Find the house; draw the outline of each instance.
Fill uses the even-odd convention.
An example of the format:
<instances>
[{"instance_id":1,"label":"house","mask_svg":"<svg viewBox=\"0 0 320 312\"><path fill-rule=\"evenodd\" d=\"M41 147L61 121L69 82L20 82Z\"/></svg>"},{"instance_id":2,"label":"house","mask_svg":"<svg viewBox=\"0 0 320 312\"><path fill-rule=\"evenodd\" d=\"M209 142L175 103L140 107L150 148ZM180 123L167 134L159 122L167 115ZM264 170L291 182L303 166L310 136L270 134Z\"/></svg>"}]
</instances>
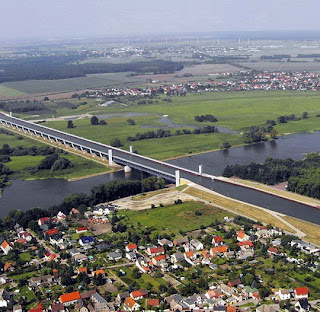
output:
<instances>
[{"instance_id":1,"label":"house","mask_svg":"<svg viewBox=\"0 0 320 312\"><path fill-rule=\"evenodd\" d=\"M278 296L280 301L289 300L291 298L290 291L285 289L280 289L278 292Z\"/></svg>"},{"instance_id":2,"label":"house","mask_svg":"<svg viewBox=\"0 0 320 312\"><path fill-rule=\"evenodd\" d=\"M147 306L149 307L156 308L160 306L160 302L159 299L148 299L146 302Z\"/></svg>"},{"instance_id":3,"label":"house","mask_svg":"<svg viewBox=\"0 0 320 312\"><path fill-rule=\"evenodd\" d=\"M125 250L127 252L137 252L137 245L134 243L126 245Z\"/></svg>"},{"instance_id":4,"label":"house","mask_svg":"<svg viewBox=\"0 0 320 312\"><path fill-rule=\"evenodd\" d=\"M9 292L8 292L4 289L0 289L0 307L7 307L10 302L10 296Z\"/></svg>"},{"instance_id":5,"label":"house","mask_svg":"<svg viewBox=\"0 0 320 312\"><path fill-rule=\"evenodd\" d=\"M63 303L52 303L51 308L51 312L65 312L64 306Z\"/></svg>"},{"instance_id":6,"label":"house","mask_svg":"<svg viewBox=\"0 0 320 312\"><path fill-rule=\"evenodd\" d=\"M202 243L198 240L193 239L193 240L190 241L190 244L195 250L199 251L203 249L204 247Z\"/></svg>"},{"instance_id":7,"label":"house","mask_svg":"<svg viewBox=\"0 0 320 312\"><path fill-rule=\"evenodd\" d=\"M125 255L127 259L131 261L135 261L137 259L137 255L136 252L127 252Z\"/></svg>"},{"instance_id":8,"label":"house","mask_svg":"<svg viewBox=\"0 0 320 312\"><path fill-rule=\"evenodd\" d=\"M46 225L50 224L51 221L49 217L42 217L44 218L40 218L38 221L38 224L40 228L44 230L49 226Z\"/></svg>"},{"instance_id":9,"label":"house","mask_svg":"<svg viewBox=\"0 0 320 312\"><path fill-rule=\"evenodd\" d=\"M77 292L68 293L60 296L59 299L60 303L61 303L65 306L67 306L73 304L78 300L82 298L81 297L79 291L75 291Z\"/></svg>"},{"instance_id":10,"label":"house","mask_svg":"<svg viewBox=\"0 0 320 312\"><path fill-rule=\"evenodd\" d=\"M173 245L176 246L181 246L189 242L188 238L186 237L182 237L184 238L174 239L173 241Z\"/></svg>"},{"instance_id":11,"label":"house","mask_svg":"<svg viewBox=\"0 0 320 312\"><path fill-rule=\"evenodd\" d=\"M10 282L10 278L9 278L5 275L1 275L0 278L0 285L3 285Z\"/></svg>"},{"instance_id":12,"label":"house","mask_svg":"<svg viewBox=\"0 0 320 312\"><path fill-rule=\"evenodd\" d=\"M47 237L52 237L58 234L59 233L58 229L50 229L48 230L43 232L44 236Z\"/></svg>"},{"instance_id":13,"label":"house","mask_svg":"<svg viewBox=\"0 0 320 312\"><path fill-rule=\"evenodd\" d=\"M147 297L148 295L148 291L146 290L138 290L134 291L130 293L130 297L135 300L139 300Z\"/></svg>"},{"instance_id":14,"label":"house","mask_svg":"<svg viewBox=\"0 0 320 312\"><path fill-rule=\"evenodd\" d=\"M295 299L303 299L308 298L308 294L309 294L308 288L304 287L298 287L300 288L295 288L294 291L294 295Z\"/></svg>"},{"instance_id":15,"label":"house","mask_svg":"<svg viewBox=\"0 0 320 312\"><path fill-rule=\"evenodd\" d=\"M159 255L164 254L164 247L148 247L146 251L149 256L155 256Z\"/></svg>"},{"instance_id":16,"label":"house","mask_svg":"<svg viewBox=\"0 0 320 312\"><path fill-rule=\"evenodd\" d=\"M242 231L238 231L236 232L237 238L237 240L240 242L246 241L250 238L249 237L246 233L245 235L245 232L241 230Z\"/></svg>"},{"instance_id":17,"label":"house","mask_svg":"<svg viewBox=\"0 0 320 312\"><path fill-rule=\"evenodd\" d=\"M248 241L240 241L238 244L237 242L238 246L242 249L240 250L245 250L250 249L254 247L253 243L251 241L247 240Z\"/></svg>"},{"instance_id":18,"label":"house","mask_svg":"<svg viewBox=\"0 0 320 312\"><path fill-rule=\"evenodd\" d=\"M230 281L226 284L230 287L237 287L240 283L241 285L241 280L240 279L236 279L231 281Z\"/></svg>"},{"instance_id":19,"label":"house","mask_svg":"<svg viewBox=\"0 0 320 312\"><path fill-rule=\"evenodd\" d=\"M140 305L134 300L130 297L127 297L124 302L124 309L128 311L135 311L139 309L140 307Z\"/></svg>"},{"instance_id":20,"label":"house","mask_svg":"<svg viewBox=\"0 0 320 312\"><path fill-rule=\"evenodd\" d=\"M85 246L90 246L94 244L94 238L91 236L83 236L85 237L81 237L79 240L79 244L84 247Z\"/></svg>"},{"instance_id":21,"label":"house","mask_svg":"<svg viewBox=\"0 0 320 312\"><path fill-rule=\"evenodd\" d=\"M43 285L48 285L52 283L53 281L53 277L50 275L44 275L46 276L34 277L30 278L29 283L30 286L33 287Z\"/></svg>"},{"instance_id":22,"label":"house","mask_svg":"<svg viewBox=\"0 0 320 312\"><path fill-rule=\"evenodd\" d=\"M210 249L210 255L213 256L218 255L224 253L228 251L228 246L223 245L223 246L214 247Z\"/></svg>"},{"instance_id":23,"label":"house","mask_svg":"<svg viewBox=\"0 0 320 312\"><path fill-rule=\"evenodd\" d=\"M179 251L171 255L171 262L173 263L177 263L183 260L184 260L184 256L183 253L182 253Z\"/></svg>"},{"instance_id":24,"label":"house","mask_svg":"<svg viewBox=\"0 0 320 312\"><path fill-rule=\"evenodd\" d=\"M122 253L120 252L112 252L108 254L108 255L109 260L112 260L117 261L121 259L122 259Z\"/></svg>"},{"instance_id":25,"label":"house","mask_svg":"<svg viewBox=\"0 0 320 312\"><path fill-rule=\"evenodd\" d=\"M3 254L8 255L9 252L12 248L8 242L7 241L3 241L1 245L1 250L5 253Z\"/></svg>"},{"instance_id":26,"label":"house","mask_svg":"<svg viewBox=\"0 0 320 312\"><path fill-rule=\"evenodd\" d=\"M63 212L59 211L57 215L57 219L60 221L65 221L67 217Z\"/></svg>"},{"instance_id":27,"label":"house","mask_svg":"<svg viewBox=\"0 0 320 312\"><path fill-rule=\"evenodd\" d=\"M13 306L12 312L22 312L23 310L22 311L22 306L20 305L17 305Z\"/></svg>"},{"instance_id":28,"label":"house","mask_svg":"<svg viewBox=\"0 0 320 312\"><path fill-rule=\"evenodd\" d=\"M99 270L97 270L93 272L93 276L103 275L104 276L105 275L105 271L101 269Z\"/></svg>"},{"instance_id":29,"label":"house","mask_svg":"<svg viewBox=\"0 0 320 312\"><path fill-rule=\"evenodd\" d=\"M84 227L80 227L76 229L76 233L84 233L88 231L87 227L83 226Z\"/></svg>"},{"instance_id":30,"label":"house","mask_svg":"<svg viewBox=\"0 0 320 312\"><path fill-rule=\"evenodd\" d=\"M220 246L224 244L223 239L221 236L215 236L214 238L213 236L212 243L215 247L216 247Z\"/></svg>"},{"instance_id":31,"label":"house","mask_svg":"<svg viewBox=\"0 0 320 312\"><path fill-rule=\"evenodd\" d=\"M117 299L116 300L121 303L124 302L125 299L129 297L129 292L125 291L126 292L122 292L117 295Z\"/></svg>"},{"instance_id":32,"label":"house","mask_svg":"<svg viewBox=\"0 0 320 312\"><path fill-rule=\"evenodd\" d=\"M152 259L152 263L157 266L161 265L160 264L165 262L166 258L166 256L164 255L161 255L157 256L153 258Z\"/></svg>"},{"instance_id":33,"label":"house","mask_svg":"<svg viewBox=\"0 0 320 312\"><path fill-rule=\"evenodd\" d=\"M158 244L161 246L164 246L173 247L173 242L167 239L162 239L158 240Z\"/></svg>"},{"instance_id":34,"label":"house","mask_svg":"<svg viewBox=\"0 0 320 312\"><path fill-rule=\"evenodd\" d=\"M189 260L196 260L197 256L197 254L193 251L189 251L184 253L184 257L187 262L191 263L193 262Z\"/></svg>"},{"instance_id":35,"label":"house","mask_svg":"<svg viewBox=\"0 0 320 312\"><path fill-rule=\"evenodd\" d=\"M304 299L300 299L295 305L295 311L302 312L310 311L311 310L311 306L307 299L305 297Z\"/></svg>"},{"instance_id":36,"label":"house","mask_svg":"<svg viewBox=\"0 0 320 312\"><path fill-rule=\"evenodd\" d=\"M256 311L259 312L278 312L279 310L279 306L274 304L272 305L269 304L266 304L256 307Z\"/></svg>"},{"instance_id":37,"label":"house","mask_svg":"<svg viewBox=\"0 0 320 312\"><path fill-rule=\"evenodd\" d=\"M270 256L274 256L279 254L279 252L277 248L273 247L269 247L267 251L267 252L269 255Z\"/></svg>"},{"instance_id":38,"label":"house","mask_svg":"<svg viewBox=\"0 0 320 312\"><path fill-rule=\"evenodd\" d=\"M80 267L82 268L78 268L78 274L79 274L83 273L88 274L88 271L86 267Z\"/></svg>"},{"instance_id":39,"label":"house","mask_svg":"<svg viewBox=\"0 0 320 312\"><path fill-rule=\"evenodd\" d=\"M18 233L18 236L20 239L24 239L29 242L32 240L32 235L28 232L26 231L22 231Z\"/></svg>"}]
</instances>

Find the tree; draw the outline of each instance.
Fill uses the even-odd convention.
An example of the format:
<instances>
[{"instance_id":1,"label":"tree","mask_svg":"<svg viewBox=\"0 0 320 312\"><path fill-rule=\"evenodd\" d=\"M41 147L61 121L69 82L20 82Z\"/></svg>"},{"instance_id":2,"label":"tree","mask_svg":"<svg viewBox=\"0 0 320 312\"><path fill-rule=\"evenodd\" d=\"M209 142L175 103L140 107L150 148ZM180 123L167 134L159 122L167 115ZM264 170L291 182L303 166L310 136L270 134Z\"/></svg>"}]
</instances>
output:
<instances>
[{"instance_id":1,"label":"tree","mask_svg":"<svg viewBox=\"0 0 320 312\"><path fill-rule=\"evenodd\" d=\"M308 112L304 112L303 111L302 116L303 119L307 119L308 117Z\"/></svg>"},{"instance_id":2,"label":"tree","mask_svg":"<svg viewBox=\"0 0 320 312\"><path fill-rule=\"evenodd\" d=\"M281 116L279 117L278 118L278 122L281 123L287 123L287 119L286 116Z\"/></svg>"},{"instance_id":3,"label":"tree","mask_svg":"<svg viewBox=\"0 0 320 312\"><path fill-rule=\"evenodd\" d=\"M120 140L121 139L115 138L111 140L110 145L114 147L121 147L123 145Z\"/></svg>"},{"instance_id":4,"label":"tree","mask_svg":"<svg viewBox=\"0 0 320 312\"><path fill-rule=\"evenodd\" d=\"M127 123L131 126L135 125L135 123L133 119L129 119L128 118Z\"/></svg>"},{"instance_id":5,"label":"tree","mask_svg":"<svg viewBox=\"0 0 320 312\"><path fill-rule=\"evenodd\" d=\"M68 120L67 124L67 128L74 128L73 121L72 120Z\"/></svg>"},{"instance_id":6,"label":"tree","mask_svg":"<svg viewBox=\"0 0 320 312\"><path fill-rule=\"evenodd\" d=\"M90 121L91 123L91 125L98 125L99 124L99 120L96 116L92 116Z\"/></svg>"},{"instance_id":7,"label":"tree","mask_svg":"<svg viewBox=\"0 0 320 312\"><path fill-rule=\"evenodd\" d=\"M59 157L59 155L55 153L56 154L47 155L40 163L37 168L39 169L37 170L46 170L51 169L52 166Z\"/></svg>"},{"instance_id":8,"label":"tree","mask_svg":"<svg viewBox=\"0 0 320 312\"><path fill-rule=\"evenodd\" d=\"M231 145L228 141L224 141L221 146L221 149L228 149L232 146Z\"/></svg>"},{"instance_id":9,"label":"tree","mask_svg":"<svg viewBox=\"0 0 320 312\"><path fill-rule=\"evenodd\" d=\"M270 137L273 139L276 139L278 134L278 131L274 129L272 129L270 133Z\"/></svg>"},{"instance_id":10,"label":"tree","mask_svg":"<svg viewBox=\"0 0 320 312\"><path fill-rule=\"evenodd\" d=\"M63 157L58 159L57 159L54 163L51 168L51 170L55 171L69 169L67 168L73 167L73 165L70 160L67 159Z\"/></svg>"},{"instance_id":11,"label":"tree","mask_svg":"<svg viewBox=\"0 0 320 312\"><path fill-rule=\"evenodd\" d=\"M134 268L132 272L132 277L135 279L139 279L141 276L141 274L138 268Z\"/></svg>"},{"instance_id":12,"label":"tree","mask_svg":"<svg viewBox=\"0 0 320 312\"><path fill-rule=\"evenodd\" d=\"M107 125L107 122L104 120L100 120L99 124L102 125Z\"/></svg>"}]
</instances>

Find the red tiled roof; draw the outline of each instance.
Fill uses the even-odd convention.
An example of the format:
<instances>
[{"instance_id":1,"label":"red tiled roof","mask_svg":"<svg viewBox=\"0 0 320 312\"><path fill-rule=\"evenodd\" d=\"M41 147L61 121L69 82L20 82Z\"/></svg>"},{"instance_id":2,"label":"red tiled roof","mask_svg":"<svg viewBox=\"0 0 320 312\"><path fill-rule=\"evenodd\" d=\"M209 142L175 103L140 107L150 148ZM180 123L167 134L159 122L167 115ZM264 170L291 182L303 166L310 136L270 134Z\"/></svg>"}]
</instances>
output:
<instances>
[{"instance_id":1,"label":"red tiled roof","mask_svg":"<svg viewBox=\"0 0 320 312\"><path fill-rule=\"evenodd\" d=\"M48 235L48 236L52 236L58 234L58 230L56 229L50 229L44 232L44 233Z\"/></svg>"},{"instance_id":2,"label":"red tiled roof","mask_svg":"<svg viewBox=\"0 0 320 312\"><path fill-rule=\"evenodd\" d=\"M160 255L153 258L154 259L157 261L166 259L166 256L164 255Z\"/></svg>"},{"instance_id":3,"label":"red tiled roof","mask_svg":"<svg viewBox=\"0 0 320 312\"><path fill-rule=\"evenodd\" d=\"M228 248L228 246L217 246L219 247L214 247L211 249L212 253L220 253L227 252Z\"/></svg>"},{"instance_id":4,"label":"red tiled roof","mask_svg":"<svg viewBox=\"0 0 320 312\"><path fill-rule=\"evenodd\" d=\"M248 246L253 247L254 246L252 242L250 241L242 241L244 242L239 242L238 245L241 246Z\"/></svg>"},{"instance_id":5,"label":"red tiled roof","mask_svg":"<svg viewBox=\"0 0 320 312\"><path fill-rule=\"evenodd\" d=\"M81 298L79 291L75 291L77 292L68 293L60 296L60 302L63 303L64 303L77 300Z\"/></svg>"},{"instance_id":6,"label":"red tiled roof","mask_svg":"<svg viewBox=\"0 0 320 312\"><path fill-rule=\"evenodd\" d=\"M278 250L277 249L273 247L269 247L267 251L271 253L273 253L277 254L278 252Z\"/></svg>"},{"instance_id":7,"label":"red tiled roof","mask_svg":"<svg viewBox=\"0 0 320 312\"><path fill-rule=\"evenodd\" d=\"M299 296L304 295L308 295L309 291L308 292L308 288L304 287L298 287L300 288L295 288L295 294Z\"/></svg>"},{"instance_id":8,"label":"red tiled roof","mask_svg":"<svg viewBox=\"0 0 320 312\"><path fill-rule=\"evenodd\" d=\"M147 305L150 306L159 306L160 304L159 299L148 299L147 301Z\"/></svg>"},{"instance_id":9,"label":"red tiled roof","mask_svg":"<svg viewBox=\"0 0 320 312\"><path fill-rule=\"evenodd\" d=\"M105 274L105 271L100 269L101 270L98 270L94 271L94 275L99 276L97 275L103 274L101 275Z\"/></svg>"},{"instance_id":10,"label":"red tiled roof","mask_svg":"<svg viewBox=\"0 0 320 312\"><path fill-rule=\"evenodd\" d=\"M135 298L142 297L143 295L142 291L140 290L136 290L138 291L133 291L131 294L131 296Z\"/></svg>"},{"instance_id":11,"label":"red tiled roof","mask_svg":"<svg viewBox=\"0 0 320 312\"><path fill-rule=\"evenodd\" d=\"M86 231L87 229L87 227L83 226L84 227L77 228L78 233L79 232L82 231Z\"/></svg>"},{"instance_id":12,"label":"red tiled roof","mask_svg":"<svg viewBox=\"0 0 320 312\"><path fill-rule=\"evenodd\" d=\"M126 247L128 248L126 249L132 250L137 249L137 245L134 243L130 244L129 243Z\"/></svg>"},{"instance_id":13,"label":"red tiled roof","mask_svg":"<svg viewBox=\"0 0 320 312\"><path fill-rule=\"evenodd\" d=\"M223 242L223 238L221 236L217 236L215 237L214 238L214 242L217 243Z\"/></svg>"},{"instance_id":14,"label":"red tiled roof","mask_svg":"<svg viewBox=\"0 0 320 312\"><path fill-rule=\"evenodd\" d=\"M128 306L129 308L133 308L136 303L131 297L127 297L125 300L124 304Z\"/></svg>"},{"instance_id":15,"label":"red tiled roof","mask_svg":"<svg viewBox=\"0 0 320 312\"><path fill-rule=\"evenodd\" d=\"M152 247L154 248L150 248L150 253L159 253L164 252L164 248L162 247Z\"/></svg>"}]
</instances>

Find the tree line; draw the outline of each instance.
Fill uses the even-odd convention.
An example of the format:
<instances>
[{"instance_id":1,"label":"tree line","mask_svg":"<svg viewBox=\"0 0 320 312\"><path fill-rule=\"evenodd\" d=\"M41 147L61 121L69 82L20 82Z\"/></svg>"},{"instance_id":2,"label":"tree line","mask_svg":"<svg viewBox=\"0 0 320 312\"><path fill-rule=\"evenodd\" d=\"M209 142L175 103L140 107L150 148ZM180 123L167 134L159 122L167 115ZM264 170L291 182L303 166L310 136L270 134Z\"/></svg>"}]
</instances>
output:
<instances>
[{"instance_id":1,"label":"tree line","mask_svg":"<svg viewBox=\"0 0 320 312\"><path fill-rule=\"evenodd\" d=\"M212 122L216 122L219 120L216 117L210 114L206 114L208 115L199 115L194 117L195 121L200 122L206 122L204 121Z\"/></svg>"},{"instance_id":2,"label":"tree line","mask_svg":"<svg viewBox=\"0 0 320 312\"><path fill-rule=\"evenodd\" d=\"M181 129L176 130L173 134L170 130L159 129L155 131L150 131L143 133L138 133L133 137L134 136L129 136L126 141L137 141L149 139L160 138L167 137L184 135L191 134L198 134L211 133L218 132L218 130L216 127L208 125L200 128L197 128L191 131L192 130L184 129L179 130Z\"/></svg>"},{"instance_id":3,"label":"tree line","mask_svg":"<svg viewBox=\"0 0 320 312\"><path fill-rule=\"evenodd\" d=\"M228 165L223 172L223 176L228 177L236 176L243 179L251 180L271 185L277 184L283 182L288 181L287 190L311 197L320 198L320 154L312 153L307 155L306 159L296 161L290 158L284 159L279 159L267 158L264 163L260 164L254 162L248 165Z\"/></svg>"},{"instance_id":4,"label":"tree line","mask_svg":"<svg viewBox=\"0 0 320 312\"><path fill-rule=\"evenodd\" d=\"M88 74L105 73L129 72L140 73L150 73L161 74L172 73L183 69L184 67L182 63L178 62L159 60L146 61L127 63L90 63L80 64L79 61L85 58L78 55L61 55L57 56L50 56L30 57L19 59L4 59L0 60L0 83L12 81L31 80L45 80L62 79L79 77L83 77Z\"/></svg>"},{"instance_id":5,"label":"tree line","mask_svg":"<svg viewBox=\"0 0 320 312\"><path fill-rule=\"evenodd\" d=\"M66 214L69 214L72 208L77 208L83 212L86 211L87 207L91 207L97 204L111 201L120 198L135 195L142 192L155 190L165 188L165 181L161 178L151 176L140 181L124 180L113 181L93 187L89 195L82 193L78 193L66 196L60 205L53 206L48 209L33 208L27 211L15 210L10 211L9 215L3 219L3 222L0 222L0 228L13 229L17 223L24 228L36 228L37 220L42 217L53 217L60 211Z\"/></svg>"}]
</instances>

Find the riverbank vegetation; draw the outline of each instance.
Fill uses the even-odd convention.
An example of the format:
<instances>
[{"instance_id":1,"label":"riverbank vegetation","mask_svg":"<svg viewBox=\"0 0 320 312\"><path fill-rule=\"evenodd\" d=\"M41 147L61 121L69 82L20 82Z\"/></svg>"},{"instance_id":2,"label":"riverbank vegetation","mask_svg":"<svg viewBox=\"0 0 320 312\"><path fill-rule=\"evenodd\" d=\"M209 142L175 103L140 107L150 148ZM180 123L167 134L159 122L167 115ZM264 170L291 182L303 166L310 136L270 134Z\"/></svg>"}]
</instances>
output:
<instances>
[{"instance_id":1,"label":"riverbank vegetation","mask_svg":"<svg viewBox=\"0 0 320 312\"><path fill-rule=\"evenodd\" d=\"M256 163L252 163L248 165L231 165L226 167L223 173L223 176L228 177L236 176L242 179L252 180L266 184L274 185L283 182L288 181L287 190L303 195L316 198L320 198L320 154L312 153L307 155L306 159L295 161L289 158L283 160L277 159L267 158L263 164Z\"/></svg>"},{"instance_id":2,"label":"riverbank vegetation","mask_svg":"<svg viewBox=\"0 0 320 312\"><path fill-rule=\"evenodd\" d=\"M39 178L43 179L48 178L77 178L109 171L110 169L97 163L69 153L62 150L41 143L37 141L19 135L6 129L0 128L0 166L7 170L1 170L0 177L0 190L8 184L10 179L35 179ZM48 157L52 157L52 159L48 161Z\"/></svg>"}]
</instances>

